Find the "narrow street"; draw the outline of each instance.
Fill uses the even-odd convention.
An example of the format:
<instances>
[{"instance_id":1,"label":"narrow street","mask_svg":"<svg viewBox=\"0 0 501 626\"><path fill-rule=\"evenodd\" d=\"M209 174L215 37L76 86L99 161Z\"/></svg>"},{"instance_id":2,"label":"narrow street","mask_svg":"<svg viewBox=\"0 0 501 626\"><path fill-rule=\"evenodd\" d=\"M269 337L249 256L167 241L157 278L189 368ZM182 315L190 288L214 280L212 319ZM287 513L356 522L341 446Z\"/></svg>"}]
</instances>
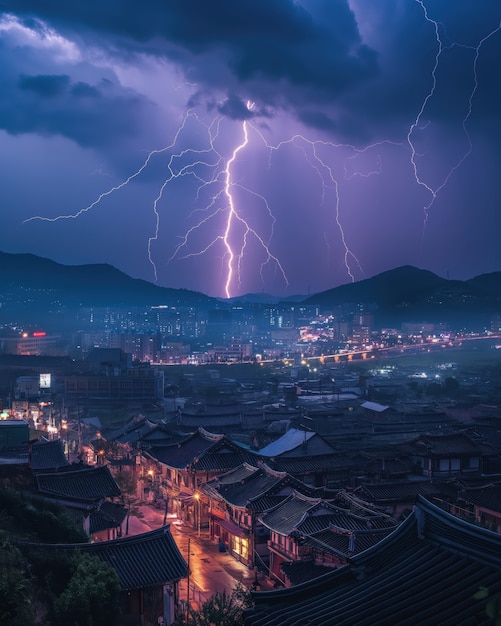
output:
<instances>
[{"instance_id":1,"label":"narrow street","mask_svg":"<svg viewBox=\"0 0 501 626\"><path fill-rule=\"evenodd\" d=\"M181 600L189 603L192 608L196 608L216 592L221 592L225 590L230 593L239 582L249 590L255 581L255 572L236 560L226 552L221 553L217 544L209 539L207 532L201 532L199 537L198 532L172 514L167 514L167 523L182 555L190 565L189 588L188 595L188 579L181 580L179 589ZM141 519L131 516L129 520L129 535L144 533L163 526L164 512L146 504L139 507L143 515ZM259 572L258 581L262 589L271 589L272 585Z\"/></svg>"}]
</instances>

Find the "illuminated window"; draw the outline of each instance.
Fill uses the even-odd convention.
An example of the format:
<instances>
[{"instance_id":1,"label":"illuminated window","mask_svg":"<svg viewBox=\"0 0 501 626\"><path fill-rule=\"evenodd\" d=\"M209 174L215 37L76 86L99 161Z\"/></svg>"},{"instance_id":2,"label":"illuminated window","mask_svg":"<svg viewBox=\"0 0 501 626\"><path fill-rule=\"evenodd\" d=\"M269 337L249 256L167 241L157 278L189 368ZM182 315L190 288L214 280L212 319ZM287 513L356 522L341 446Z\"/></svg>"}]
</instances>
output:
<instances>
[{"instance_id":1,"label":"illuminated window","mask_svg":"<svg viewBox=\"0 0 501 626\"><path fill-rule=\"evenodd\" d=\"M234 535L233 540L233 550L244 559L248 559L248 545L249 543L247 538L242 538Z\"/></svg>"}]
</instances>

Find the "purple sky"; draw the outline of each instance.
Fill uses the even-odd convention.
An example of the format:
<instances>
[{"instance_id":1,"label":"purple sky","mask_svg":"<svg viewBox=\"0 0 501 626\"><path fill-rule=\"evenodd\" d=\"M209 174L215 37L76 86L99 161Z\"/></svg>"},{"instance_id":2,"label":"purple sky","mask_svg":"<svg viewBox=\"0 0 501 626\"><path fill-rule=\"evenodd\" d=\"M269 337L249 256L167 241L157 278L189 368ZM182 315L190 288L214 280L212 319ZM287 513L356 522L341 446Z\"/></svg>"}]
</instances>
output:
<instances>
[{"instance_id":1,"label":"purple sky","mask_svg":"<svg viewBox=\"0 0 501 626\"><path fill-rule=\"evenodd\" d=\"M3 0L0 10L0 137L1 171L0 249L7 252L30 252L66 264L109 263L130 275L169 287L186 288L221 297L259 291L279 296L312 293L408 264L460 280L501 269L501 113L501 5L498 0L219 0L72 1L64 0Z\"/></svg>"}]
</instances>

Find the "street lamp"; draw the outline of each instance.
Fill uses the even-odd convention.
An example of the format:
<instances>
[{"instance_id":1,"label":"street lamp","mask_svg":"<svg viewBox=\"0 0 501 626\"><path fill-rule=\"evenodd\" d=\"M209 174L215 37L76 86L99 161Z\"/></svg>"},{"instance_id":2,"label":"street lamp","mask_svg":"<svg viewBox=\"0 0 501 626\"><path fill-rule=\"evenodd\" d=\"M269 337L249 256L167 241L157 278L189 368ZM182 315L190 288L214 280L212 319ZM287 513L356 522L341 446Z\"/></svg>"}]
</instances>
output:
<instances>
[{"instance_id":1,"label":"street lamp","mask_svg":"<svg viewBox=\"0 0 501 626\"><path fill-rule=\"evenodd\" d=\"M65 433L66 447L66 451L68 462L70 461L70 452L69 448L68 431L68 425L66 421L62 421L62 428Z\"/></svg>"},{"instance_id":2,"label":"street lamp","mask_svg":"<svg viewBox=\"0 0 501 626\"><path fill-rule=\"evenodd\" d=\"M200 537L201 527L200 529L201 524L200 519L200 495L197 493L194 494L194 499L196 500L197 504L197 516L198 522L197 520L198 537Z\"/></svg>"}]
</instances>

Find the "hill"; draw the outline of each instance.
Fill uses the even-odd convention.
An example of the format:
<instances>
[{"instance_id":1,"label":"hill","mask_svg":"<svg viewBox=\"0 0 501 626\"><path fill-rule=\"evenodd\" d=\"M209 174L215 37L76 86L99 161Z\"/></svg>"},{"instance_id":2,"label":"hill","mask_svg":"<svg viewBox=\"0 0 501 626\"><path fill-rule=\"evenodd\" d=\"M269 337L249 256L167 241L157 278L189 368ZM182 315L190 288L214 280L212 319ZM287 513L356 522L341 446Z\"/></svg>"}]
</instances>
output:
<instances>
[{"instance_id":1,"label":"hill","mask_svg":"<svg viewBox=\"0 0 501 626\"><path fill-rule=\"evenodd\" d=\"M44 325L46 320L40 320L42 310L49 318L49 322L55 315L61 323L62 316L82 307L97 306L145 306L149 305L188 306L201 308L214 306L215 300L201 293L180 289L163 288L143 280L132 278L108 264L93 264L74 266L63 265L48 259L31 254L13 254L0 252L0 299L1 311L0 322L15 320L26 324L31 318Z\"/></svg>"},{"instance_id":2,"label":"hill","mask_svg":"<svg viewBox=\"0 0 501 626\"><path fill-rule=\"evenodd\" d=\"M382 273L366 280L347 284L316 294L303 301L304 304L316 304L327 310L334 310L347 304L362 305L375 313L377 326L394 325L407 321L449 322L457 326L465 324L478 326L488 324L492 315L501 311L501 272L482 275L466 281L444 279L429 271L409 266L403 266Z\"/></svg>"},{"instance_id":3,"label":"hill","mask_svg":"<svg viewBox=\"0 0 501 626\"><path fill-rule=\"evenodd\" d=\"M0 252L0 324L40 325L61 329L70 325L76 311L83 307L124 306L146 306L161 305L173 307L192 307L202 310L218 307L218 300L193 291L160 287L144 280L132 278L108 264L92 264L75 266L65 265L31 254L13 254ZM456 326L489 325L492 314L501 313L501 272L485 274L466 281L444 279L431 272L410 266L403 266L361 281L350 283L318 293L305 299L301 297L281 298L281 302L299 302L321 306L322 310L355 312L357 304L374 313L376 326L397 326L406 321L448 322ZM277 299L261 294L248 294L231 301L250 304L255 303L275 303Z\"/></svg>"}]
</instances>

